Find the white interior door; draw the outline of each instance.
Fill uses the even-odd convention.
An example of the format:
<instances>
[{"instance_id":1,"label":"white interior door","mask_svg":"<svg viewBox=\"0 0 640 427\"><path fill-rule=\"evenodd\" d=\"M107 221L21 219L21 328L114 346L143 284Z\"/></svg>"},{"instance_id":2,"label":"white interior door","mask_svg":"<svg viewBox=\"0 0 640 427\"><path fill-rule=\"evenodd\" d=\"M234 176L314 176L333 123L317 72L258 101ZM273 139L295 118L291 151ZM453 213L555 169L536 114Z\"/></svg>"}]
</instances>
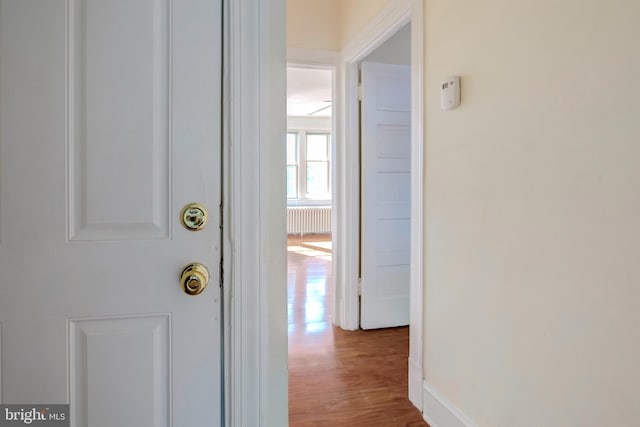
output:
<instances>
[{"instance_id":1,"label":"white interior door","mask_svg":"<svg viewBox=\"0 0 640 427\"><path fill-rule=\"evenodd\" d=\"M361 66L362 99L361 110L361 183L362 193L361 216L361 254L362 258L361 323L363 329L390 327L409 324L410 264L410 115L410 66L363 62Z\"/></svg>"},{"instance_id":2,"label":"white interior door","mask_svg":"<svg viewBox=\"0 0 640 427\"><path fill-rule=\"evenodd\" d=\"M71 426L82 427L220 426L221 364L218 269L220 250L218 207L220 200L220 125L221 3L211 0L1 0L0 5L0 386L2 403L71 403ZM183 266L193 261L208 265L211 276L208 288L198 296L187 295L178 282ZM209 210L209 225L198 233L182 228L179 218L183 206L191 202L200 202Z\"/></svg>"}]
</instances>

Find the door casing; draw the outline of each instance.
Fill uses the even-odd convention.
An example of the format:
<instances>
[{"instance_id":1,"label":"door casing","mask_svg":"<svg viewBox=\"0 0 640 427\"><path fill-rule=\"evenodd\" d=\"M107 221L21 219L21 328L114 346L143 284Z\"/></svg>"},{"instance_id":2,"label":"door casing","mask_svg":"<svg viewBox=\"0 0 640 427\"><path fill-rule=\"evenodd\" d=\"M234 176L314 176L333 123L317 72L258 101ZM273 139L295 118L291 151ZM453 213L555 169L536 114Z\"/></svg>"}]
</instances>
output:
<instances>
[{"instance_id":1,"label":"door casing","mask_svg":"<svg viewBox=\"0 0 640 427\"><path fill-rule=\"evenodd\" d=\"M225 362L226 426L241 427L286 427L288 418L287 397L288 393L286 291L286 227L284 211L286 204L286 166L285 162L286 104L286 4L285 0L225 0L224 75L223 159L225 172L223 191L225 210L224 252L225 282L225 342Z\"/></svg>"}]
</instances>

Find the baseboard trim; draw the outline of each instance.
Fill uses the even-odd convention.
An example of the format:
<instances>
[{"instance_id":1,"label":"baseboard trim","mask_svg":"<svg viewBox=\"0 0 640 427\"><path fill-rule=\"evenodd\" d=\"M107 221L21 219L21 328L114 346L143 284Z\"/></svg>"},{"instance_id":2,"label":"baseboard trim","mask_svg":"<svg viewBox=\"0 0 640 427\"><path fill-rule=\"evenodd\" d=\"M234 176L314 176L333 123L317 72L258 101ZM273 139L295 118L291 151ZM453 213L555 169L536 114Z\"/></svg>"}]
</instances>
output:
<instances>
[{"instance_id":1,"label":"baseboard trim","mask_svg":"<svg viewBox=\"0 0 640 427\"><path fill-rule=\"evenodd\" d=\"M423 379L422 366L409 356L408 363L408 391L409 399L413 405L421 411L423 408Z\"/></svg>"},{"instance_id":2,"label":"baseboard trim","mask_svg":"<svg viewBox=\"0 0 640 427\"><path fill-rule=\"evenodd\" d=\"M431 385L424 381L423 384L422 402L423 417L430 427L478 427L476 423L469 419L466 415L443 396Z\"/></svg>"}]
</instances>

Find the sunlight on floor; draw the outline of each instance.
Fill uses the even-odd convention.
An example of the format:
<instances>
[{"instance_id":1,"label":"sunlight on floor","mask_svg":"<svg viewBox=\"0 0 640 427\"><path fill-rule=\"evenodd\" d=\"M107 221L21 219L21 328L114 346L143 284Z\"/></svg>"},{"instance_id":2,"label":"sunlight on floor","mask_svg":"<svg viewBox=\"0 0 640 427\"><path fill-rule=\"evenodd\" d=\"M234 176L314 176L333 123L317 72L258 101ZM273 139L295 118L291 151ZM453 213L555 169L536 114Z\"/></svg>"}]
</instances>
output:
<instances>
[{"instance_id":1,"label":"sunlight on floor","mask_svg":"<svg viewBox=\"0 0 640 427\"><path fill-rule=\"evenodd\" d=\"M320 250L330 253L331 253L332 249L332 241L328 240L330 241L305 242L304 241L303 246Z\"/></svg>"},{"instance_id":2,"label":"sunlight on floor","mask_svg":"<svg viewBox=\"0 0 640 427\"><path fill-rule=\"evenodd\" d=\"M356 425L381 427L426 426L419 411L413 407L407 398L407 365L409 336L407 327L365 331L346 331L332 325L332 282L331 235L295 235L288 237L288 272L287 276L288 308L289 425L293 427L316 426L352 427Z\"/></svg>"},{"instance_id":3,"label":"sunlight on floor","mask_svg":"<svg viewBox=\"0 0 640 427\"><path fill-rule=\"evenodd\" d=\"M306 336L326 333L331 328L330 316L327 310L330 296L329 283L331 268L331 235L306 235L304 236L288 236L288 322L290 338L295 337L301 339Z\"/></svg>"},{"instance_id":4,"label":"sunlight on floor","mask_svg":"<svg viewBox=\"0 0 640 427\"><path fill-rule=\"evenodd\" d=\"M306 256L313 257L329 261L333 260L331 254L325 251L314 249L310 247L296 246L289 246L288 251L297 253L298 254ZM330 246L330 241L329 244ZM312 245L307 245L310 246Z\"/></svg>"}]
</instances>

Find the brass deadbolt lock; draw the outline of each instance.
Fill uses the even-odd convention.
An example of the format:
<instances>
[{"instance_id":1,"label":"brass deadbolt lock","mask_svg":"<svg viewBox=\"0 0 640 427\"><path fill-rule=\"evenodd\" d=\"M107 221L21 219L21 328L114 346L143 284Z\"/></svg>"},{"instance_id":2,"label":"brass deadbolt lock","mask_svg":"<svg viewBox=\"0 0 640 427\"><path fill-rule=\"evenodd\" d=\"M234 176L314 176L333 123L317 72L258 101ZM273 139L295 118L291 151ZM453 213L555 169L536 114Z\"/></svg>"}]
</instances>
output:
<instances>
[{"instance_id":1,"label":"brass deadbolt lock","mask_svg":"<svg viewBox=\"0 0 640 427\"><path fill-rule=\"evenodd\" d=\"M193 231L197 231L201 230L206 226L208 219L208 213L206 208L202 204L196 203L191 203L184 207L181 213L180 217L182 225L188 230Z\"/></svg>"}]
</instances>

